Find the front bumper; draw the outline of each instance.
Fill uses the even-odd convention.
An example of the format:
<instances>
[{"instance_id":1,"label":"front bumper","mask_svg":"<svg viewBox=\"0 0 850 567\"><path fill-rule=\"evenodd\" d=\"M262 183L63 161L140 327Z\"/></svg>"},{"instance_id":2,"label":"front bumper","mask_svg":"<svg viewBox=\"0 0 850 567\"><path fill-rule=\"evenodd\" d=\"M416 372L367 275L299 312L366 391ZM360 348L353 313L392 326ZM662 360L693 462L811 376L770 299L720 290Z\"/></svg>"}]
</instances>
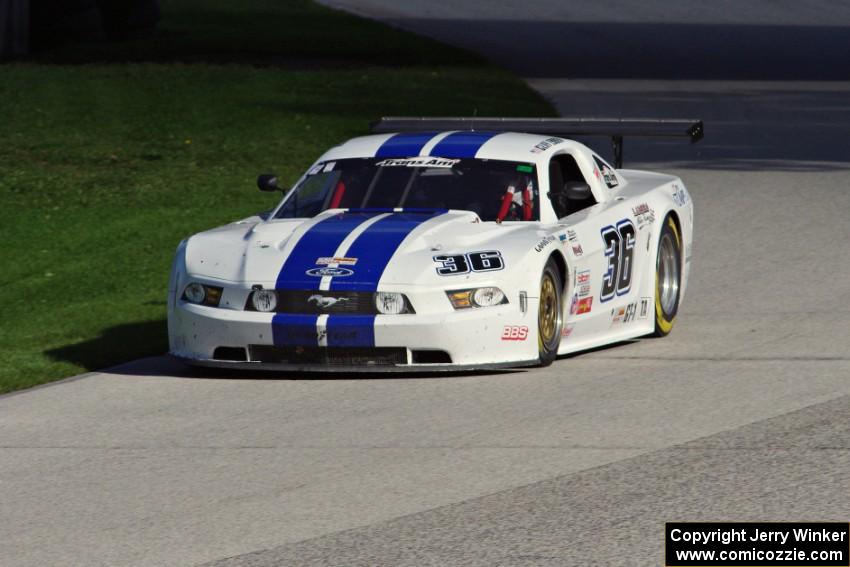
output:
<instances>
[{"instance_id":1,"label":"front bumper","mask_svg":"<svg viewBox=\"0 0 850 567\"><path fill-rule=\"evenodd\" d=\"M530 299L525 313L510 305L439 314L377 315L367 321L371 332L367 342L337 347L332 343L340 321L343 327L342 338L346 339L344 315L333 316L335 323L328 324L327 315L302 321L298 318L289 319L271 314L201 306L177 300L169 313L170 354L190 364L217 367L265 370L371 372L382 371L452 371L530 366L537 363L536 300ZM503 339L505 328L525 328L527 332L525 339ZM395 359L389 361L381 356L370 362L369 351L378 353L393 351ZM276 351L276 356L256 355ZM346 358L348 352L357 352L356 356ZM344 356L325 356L344 352ZM440 362L421 362L434 359Z\"/></svg>"}]
</instances>

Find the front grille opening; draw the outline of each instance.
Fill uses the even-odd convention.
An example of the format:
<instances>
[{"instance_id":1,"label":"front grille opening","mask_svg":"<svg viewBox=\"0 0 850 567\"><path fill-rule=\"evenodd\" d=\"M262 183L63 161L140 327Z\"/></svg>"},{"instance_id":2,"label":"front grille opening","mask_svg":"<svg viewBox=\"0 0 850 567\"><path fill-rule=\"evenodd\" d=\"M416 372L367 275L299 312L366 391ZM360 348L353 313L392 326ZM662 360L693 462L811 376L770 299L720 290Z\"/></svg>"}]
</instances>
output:
<instances>
[{"instance_id":1,"label":"front grille opening","mask_svg":"<svg viewBox=\"0 0 850 567\"><path fill-rule=\"evenodd\" d=\"M246 349L242 347L228 347L220 346L215 349L213 355L213 359L219 360L244 362L247 361L247 356Z\"/></svg>"},{"instance_id":2,"label":"front grille opening","mask_svg":"<svg viewBox=\"0 0 850 567\"><path fill-rule=\"evenodd\" d=\"M381 314L375 304L375 292L302 290L276 290L277 304L275 312L303 314L367 314L374 315ZM249 311L255 311L253 304L253 290L247 298L244 310ZM404 314L414 314L415 311L408 298L404 296L405 309Z\"/></svg>"},{"instance_id":3,"label":"front grille opening","mask_svg":"<svg viewBox=\"0 0 850 567\"><path fill-rule=\"evenodd\" d=\"M415 364L449 364L453 361L447 352L439 350L412 350L412 362Z\"/></svg>"},{"instance_id":4,"label":"front grille opening","mask_svg":"<svg viewBox=\"0 0 850 567\"><path fill-rule=\"evenodd\" d=\"M293 346L281 347L269 345L249 345L250 361L267 363L323 365L334 366L391 366L407 364L407 349L402 347L309 347Z\"/></svg>"}]
</instances>

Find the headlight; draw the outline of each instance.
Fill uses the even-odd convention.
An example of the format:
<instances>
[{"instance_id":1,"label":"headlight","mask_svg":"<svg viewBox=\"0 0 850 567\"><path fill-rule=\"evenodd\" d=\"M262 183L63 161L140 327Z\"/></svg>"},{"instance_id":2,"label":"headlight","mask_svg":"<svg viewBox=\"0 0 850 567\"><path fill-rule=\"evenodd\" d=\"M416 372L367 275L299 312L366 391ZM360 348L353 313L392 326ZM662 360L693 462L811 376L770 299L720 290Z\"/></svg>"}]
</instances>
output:
<instances>
[{"instance_id":1,"label":"headlight","mask_svg":"<svg viewBox=\"0 0 850 567\"><path fill-rule=\"evenodd\" d=\"M483 287L475 290L472 295L472 300L475 305L482 307L497 305L502 303L505 299L505 295L499 288L491 287Z\"/></svg>"},{"instance_id":2,"label":"headlight","mask_svg":"<svg viewBox=\"0 0 850 567\"><path fill-rule=\"evenodd\" d=\"M257 290L252 293L251 301L255 310L261 312L270 312L275 310L277 306L277 295L275 291L271 290Z\"/></svg>"},{"instance_id":3,"label":"headlight","mask_svg":"<svg viewBox=\"0 0 850 567\"><path fill-rule=\"evenodd\" d=\"M196 282L192 282L185 287L182 298L186 301L196 304L202 304L215 307L219 305L221 298L223 288L219 287L204 285Z\"/></svg>"},{"instance_id":4,"label":"headlight","mask_svg":"<svg viewBox=\"0 0 850 567\"><path fill-rule=\"evenodd\" d=\"M484 287L471 289L452 291L446 291L447 295L452 305L456 309L461 309L493 306L508 303L506 296L499 288L493 287Z\"/></svg>"},{"instance_id":5,"label":"headlight","mask_svg":"<svg viewBox=\"0 0 850 567\"><path fill-rule=\"evenodd\" d=\"M400 293L390 292L376 292L374 297L375 301L375 306L379 313L386 314L400 314L408 312L408 306L404 295Z\"/></svg>"}]
</instances>

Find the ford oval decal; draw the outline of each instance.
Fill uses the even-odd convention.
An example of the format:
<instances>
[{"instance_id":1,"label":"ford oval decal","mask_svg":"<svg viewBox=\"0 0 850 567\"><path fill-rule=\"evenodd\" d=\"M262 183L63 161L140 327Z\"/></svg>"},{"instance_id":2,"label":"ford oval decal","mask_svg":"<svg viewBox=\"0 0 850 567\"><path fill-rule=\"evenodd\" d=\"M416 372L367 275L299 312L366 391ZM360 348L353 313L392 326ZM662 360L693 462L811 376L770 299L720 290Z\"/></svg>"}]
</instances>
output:
<instances>
[{"instance_id":1,"label":"ford oval decal","mask_svg":"<svg viewBox=\"0 0 850 567\"><path fill-rule=\"evenodd\" d=\"M331 267L322 267L308 270L305 274L315 277L344 277L352 275L353 271L347 268Z\"/></svg>"}]
</instances>

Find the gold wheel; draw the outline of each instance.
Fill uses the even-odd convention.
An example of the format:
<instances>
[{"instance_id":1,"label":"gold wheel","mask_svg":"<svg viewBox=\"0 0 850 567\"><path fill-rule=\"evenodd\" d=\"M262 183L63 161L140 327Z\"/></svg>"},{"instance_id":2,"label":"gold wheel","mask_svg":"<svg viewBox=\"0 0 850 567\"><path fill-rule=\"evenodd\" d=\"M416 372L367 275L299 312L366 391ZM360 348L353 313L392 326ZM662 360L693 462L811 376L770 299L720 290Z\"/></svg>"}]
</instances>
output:
<instances>
[{"instance_id":1,"label":"gold wheel","mask_svg":"<svg viewBox=\"0 0 850 567\"><path fill-rule=\"evenodd\" d=\"M557 293L553 279L549 273L545 273L541 286L539 312L539 327L540 347L552 343L557 325L558 314L557 303Z\"/></svg>"},{"instance_id":2,"label":"gold wheel","mask_svg":"<svg viewBox=\"0 0 850 567\"><path fill-rule=\"evenodd\" d=\"M561 287L559 273L554 261L550 260L545 267L541 278L538 315L538 346L539 358L542 365L548 365L556 358L560 340L562 322Z\"/></svg>"}]
</instances>

